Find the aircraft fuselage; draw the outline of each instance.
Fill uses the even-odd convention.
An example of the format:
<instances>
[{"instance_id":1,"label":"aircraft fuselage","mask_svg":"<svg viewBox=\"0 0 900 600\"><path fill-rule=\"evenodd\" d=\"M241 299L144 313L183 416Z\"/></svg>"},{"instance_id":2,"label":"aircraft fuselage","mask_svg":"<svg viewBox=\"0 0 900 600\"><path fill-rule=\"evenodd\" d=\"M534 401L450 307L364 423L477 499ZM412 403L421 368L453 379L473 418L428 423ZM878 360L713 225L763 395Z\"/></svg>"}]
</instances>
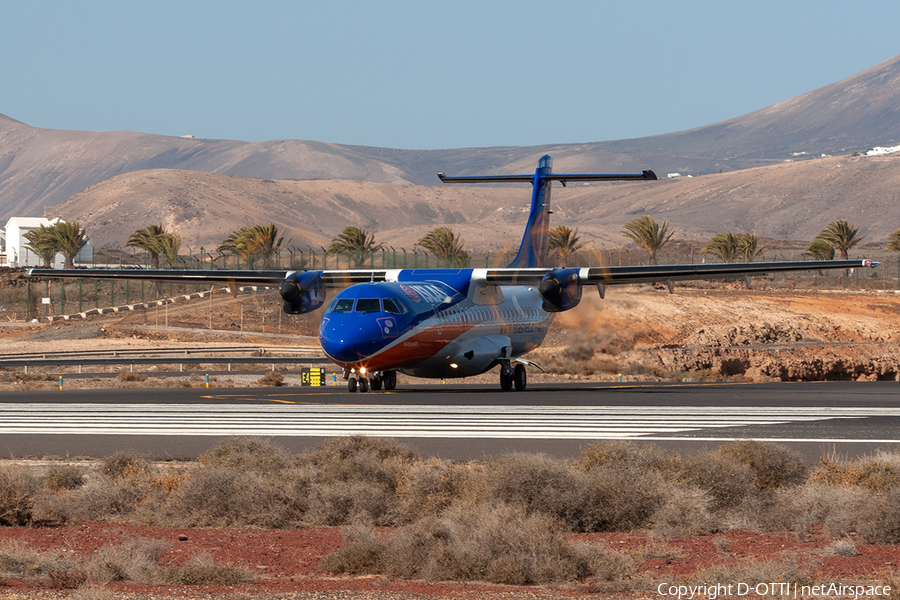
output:
<instances>
[{"instance_id":1,"label":"aircraft fuselage","mask_svg":"<svg viewBox=\"0 0 900 600\"><path fill-rule=\"evenodd\" d=\"M414 376L451 378L477 375L495 366L498 358L516 358L539 346L547 332L552 315L542 310L542 300L534 286L499 286L486 295L471 286L472 268L455 271L441 270L396 271L396 281L355 285L342 291L330 302L322 319L319 335L323 350L336 363L346 369L365 370L370 373L393 369Z\"/></svg>"}]
</instances>

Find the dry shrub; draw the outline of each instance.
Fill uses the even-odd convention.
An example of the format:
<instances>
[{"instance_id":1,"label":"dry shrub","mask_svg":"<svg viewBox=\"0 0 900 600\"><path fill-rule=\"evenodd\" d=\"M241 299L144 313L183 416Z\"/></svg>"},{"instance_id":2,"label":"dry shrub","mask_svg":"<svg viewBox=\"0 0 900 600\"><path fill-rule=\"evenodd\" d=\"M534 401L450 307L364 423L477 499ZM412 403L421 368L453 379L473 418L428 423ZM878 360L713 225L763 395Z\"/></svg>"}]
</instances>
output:
<instances>
[{"instance_id":1,"label":"dry shrub","mask_svg":"<svg viewBox=\"0 0 900 600\"><path fill-rule=\"evenodd\" d=\"M702 452L684 457L682 479L690 484L694 485L707 492L712 502L710 508L715 511L737 507L747 498L756 493L758 487L755 474L749 466L730 457L716 452Z\"/></svg>"},{"instance_id":2,"label":"dry shrub","mask_svg":"<svg viewBox=\"0 0 900 600\"><path fill-rule=\"evenodd\" d=\"M616 551L606 548L595 548L590 561L590 566L593 578L598 581L620 584L633 578L636 571L634 559L626 553ZM612 589L607 586L601 591L611 592L619 591L623 588Z\"/></svg>"},{"instance_id":3,"label":"dry shrub","mask_svg":"<svg viewBox=\"0 0 900 600\"><path fill-rule=\"evenodd\" d=\"M436 515L451 505L454 501L465 498L472 473L472 469L465 465L459 465L447 460L433 458L412 463L405 471L397 487L397 492L400 502L400 513L397 517L403 522L410 522L424 516Z\"/></svg>"},{"instance_id":4,"label":"dry shrub","mask_svg":"<svg viewBox=\"0 0 900 600\"><path fill-rule=\"evenodd\" d=\"M347 526L342 528L342 537L345 544L324 558L320 564L321 568L332 573L347 573L352 575L371 574L378 574L382 572L382 557L386 545L378 541L374 531L371 527L355 526Z\"/></svg>"},{"instance_id":5,"label":"dry shrub","mask_svg":"<svg viewBox=\"0 0 900 600\"><path fill-rule=\"evenodd\" d=\"M50 587L54 589L76 589L85 584L87 580L87 576L84 572L80 571L53 570L48 572L48 576L50 583Z\"/></svg>"},{"instance_id":6,"label":"dry shrub","mask_svg":"<svg viewBox=\"0 0 900 600\"><path fill-rule=\"evenodd\" d=\"M733 584L737 582L745 582L752 586L759 583L775 582L789 584L806 585L811 582L811 575L797 565L796 557L792 554L783 552L777 560L768 560L762 561L751 559L743 562L722 564L716 565L696 572L685 579L685 583L700 584Z\"/></svg>"},{"instance_id":7,"label":"dry shrub","mask_svg":"<svg viewBox=\"0 0 900 600\"><path fill-rule=\"evenodd\" d=\"M392 439L374 438L358 435L330 439L324 442L313 452L300 458L302 464L309 465L317 470L319 483L350 482L366 482L394 494L408 465L418 461L418 455L406 446Z\"/></svg>"},{"instance_id":8,"label":"dry shrub","mask_svg":"<svg viewBox=\"0 0 900 600\"><path fill-rule=\"evenodd\" d=\"M609 440L596 443L583 449L581 455L575 464L577 470L584 472L586 494L581 503L581 520L575 529L579 531L622 531L648 526L653 515L664 503L666 490L665 481L680 472L681 462L677 456L670 455L652 445L644 446L621 440Z\"/></svg>"},{"instance_id":9,"label":"dry shrub","mask_svg":"<svg viewBox=\"0 0 900 600\"><path fill-rule=\"evenodd\" d=\"M900 543L900 487L895 487L876 497L875 501L868 503L859 509L859 522L857 530L868 543L896 544Z\"/></svg>"},{"instance_id":10,"label":"dry shrub","mask_svg":"<svg viewBox=\"0 0 900 600\"><path fill-rule=\"evenodd\" d=\"M301 516L297 503L286 492L286 488L278 478L267 478L255 472L240 473L227 468L198 468L191 471L189 477L173 492L165 509L166 514L157 517L175 526L226 527L250 527L283 528L294 524Z\"/></svg>"},{"instance_id":11,"label":"dry shrub","mask_svg":"<svg viewBox=\"0 0 900 600\"><path fill-rule=\"evenodd\" d=\"M256 382L259 386L279 387L284 385L284 376L280 373L273 371L269 371Z\"/></svg>"},{"instance_id":12,"label":"dry shrub","mask_svg":"<svg viewBox=\"0 0 900 600\"><path fill-rule=\"evenodd\" d=\"M0 468L0 525L24 525L32 519L32 512L35 496L39 488L38 480L25 467L9 466Z\"/></svg>"},{"instance_id":13,"label":"dry shrub","mask_svg":"<svg viewBox=\"0 0 900 600\"><path fill-rule=\"evenodd\" d=\"M652 516L653 525L655 530L662 535L708 535L719 531L721 527L718 519L711 513L710 508L712 501L710 495L698 488L694 487L671 486L665 496L664 501Z\"/></svg>"},{"instance_id":14,"label":"dry shrub","mask_svg":"<svg viewBox=\"0 0 900 600\"><path fill-rule=\"evenodd\" d=\"M119 597L117 593L104 587L89 584L76 590L71 596L71 600L115 600Z\"/></svg>"},{"instance_id":15,"label":"dry shrub","mask_svg":"<svg viewBox=\"0 0 900 600\"><path fill-rule=\"evenodd\" d=\"M784 446L777 444L752 440L741 440L734 443L720 448L719 453L725 456L746 464L756 475L757 483L761 489L770 490L784 486L803 483L808 472L808 468L799 453L791 450Z\"/></svg>"},{"instance_id":16,"label":"dry shrub","mask_svg":"<svg viewBox=\"0 0 900 600\"><path fill-rule=\"evenodd\" d=\"M311 491L308 501L308 509L305 515L305 520L313 524L331 526L354 524L394 525L396 521L395 516L397 501L396 496L382 488L364 481L355 481L351 482L339 481L328 484L316 484Z\"/></svg>"},{"instance_id":17,"label":"dry shrub","mask_svg":"<svg viewBox=\"0 0 900 600\"><path fill-rule=\"evenodd\" d=\"M86 563L85 571L90 579L106 583L125 581L142 584L154 585L164 583L163 570L158 561L164 552L166 544L160 540L148 539L139 539L126 542L122 544L102 547L95 552Z\"/></svg>"},{"instance_id":18,"label":"dry shrub","mask_svg":"<svg viewBox=\"0 0 900 600\"><path fill-rule=\"evenodd\" d=\"M836 540L823 549L824 553L836 556L850 557L859 555L860 553L855 543L851 539L847 538L846 539Z\"/></svg>"},{"instance_id":19,"label":"dry shrub","mask_svg":"<svg viewBox=\"0 0 900 600\"><path fill-rule=\"evenodd\" d=\"M529 513L543 513L560 519L575 530L583 530L583 508L589 494L587 478L583 472L577 472L569 463L540 454L514 453L503 457L487 465L481 475L485 480L485 499L491 502L523 505Z\"/></svg>"},{"instance_id":20,"label":"dry shrub","mask_svg":"<svg viewBox=\"0 0 900 600\"><path fill-rule=\"evenodd\" d=\"M146 460L130 452L118 452L104 459L101 464L100 469L101 473L115 479L130 477L147 470L148 466Z\"/></svg>"},{"instance_id":21,"label":"dry shrub","mask_svg":"<svg viewBox=\"0 0 900 600\"><path fill-rule=\"evenodd\" d=\"M602 440L581 449L580 457L576 460L575 465L582 470L589 471L599 466L615 466L637 470L654 470L662 472L673 473L680 468L680 460L677 456L668 454L663 450L653 445L640 445L628 440Z\"/></svg>"},{"instance_id":22,"label":"dry shrub","mask_svg":"<svg viewBox=\"0 0 900 600\"><path fill-rule=\"evenodd\" d=\"M875 491L882 491L900 485L900 467L896 454L881 452L875 456L848 462L840 460L836 455L821 458L819 466L811 474L810 479L827 485L838 486L860 486Z\"/></svg>"},{"instance_id":23,"label":"dry shrub","mask_svg":"<svg viewBox=\"0 0 900 600\"><path fill-rule=\"evenodd\" d=\"M861 524L861 516L866 508L877 501L876 495L868 489L853 487L835 487L812 481L801 486L780 490L768 506L762 519L765 525L778 529L790 529L802 535L807 534L814 526L821 525L825 534L831 536L841 536L857 531Z\"/></svg>"},{"instance_id":24,"label":"dry shrub","mask_svg":"<svg viewBox=\"0 0 900 600\"><path fill-rule=\"evenodd\" d=\"M600 449L597 454L589 454L587 459L579 464L589 464L589 469L577 468L568 463L541 455L513 454L486 465L479 477L483 480L481 496L486 502L499 502L521 505L531 514L546 514L559 520L569 529L577 532L622 531L645 526L664 501L664 480L658 471L646 468L649 454L634 445L600 443L587 450Z\"/></svg>"},{"instance_id":25,"label":"dry shrub","mask_svg":"<svg viewBox=\"0 0 900 600\"><path fill-rule=\"evenodd\" d=\"M216 468L224 468L240 472L254 472L262 474L275 474L290 465L290 454L286 449L266 439L256 438L229 437L198 457L199 462L207 467Z\"/></svg>"},{"instance_id":26,"label":"dry shrub","mask_svg":"<svg viewBox=\"0 0 900 600\"><path fill-rule=\"evenodd\" d=\"M181 485L189 476L188 470L181 468L173 468L171 467L163 471L153 471L148 474L148 483L155 489L160 491L167 497L171 496L174 491L178 489Z\"/></svg>"},{"instance_id":27,"label":"dry shrub","mask_svg":"<svg viewBox=\"0 0 900 600\"><path fill-rule=\"evenodd\" d=\"M62 490L72 490L83 486L86 480L82 469L73 465L54 465L49 468L43 485L49 489L57 491Z\"/></svg>"},{"instance_id":28,"label":"dry shrub","mask_svg":"<svg viewBox=\"0 0 900 600\"><path fill-rule=\"evenodd\" d=\"M260 579L259 574L246 568L235 567L230 565L218 565L209 554L203 553L192 558L181 566L166 568L163 577L167 583L179 585L199 585L216 586L235 585L255 582Z\"/></svg>"},{"instance_id":29,"label":"dry shrub","mask_svg":"<svg viewBox=\"0 0 900 600\"><path fill-rule=\"evenodd\" d=\"M38 552L26 545L17 542L13 542L0 546L0 575L11 577L30 577L48 573L63 568L63 561L57 552Z\"/></svg>"},{"instance_id":30,"label":"dry shrub","mask_svg":"<svg viewBox=\"0 0 900 600\"><path fill-rule=\"evenodd\" d=\"M48 493L40 495L35 499L34 512L35 519L68 522L74 522L123 518L133 511L135 504L141 500L141 493L131 486L121 486L114 480L107 478L92 479L79 489L54 494Z\"/></svg>"},{"instance_id":31,"label":"dry shrub","mask_svg":"<svg viewBox=\"0 0 900 600\"><path fill-rule=\"evenodd\" d=\"M459 504L453 506L437 517L427 517L395 531L389 541L379 545L370 538L360 541L367 546L356 553L370 563L370 572L382 572L388 576L406 579L446 580L479 580L516 585L529 585L577 579L589 574L590 558L588 553L565 542L544 515L528 515L523 508L506 505L494 506ZM380 559L373 560L370 555L373 550L380 552Z\"/></svg>"},{"instance_id":32,"label":"dry shrub","mask_svg":"<svg viewBox=\"0 0 900 600\"><path fill-rule=\"evenodd\" d=\"M122 372L117 375L116 379L121 382L142 382L147 380L148 376L144 374L136 374L132 372L128 371L129 372Z\"/></svg>"}]
</instances>

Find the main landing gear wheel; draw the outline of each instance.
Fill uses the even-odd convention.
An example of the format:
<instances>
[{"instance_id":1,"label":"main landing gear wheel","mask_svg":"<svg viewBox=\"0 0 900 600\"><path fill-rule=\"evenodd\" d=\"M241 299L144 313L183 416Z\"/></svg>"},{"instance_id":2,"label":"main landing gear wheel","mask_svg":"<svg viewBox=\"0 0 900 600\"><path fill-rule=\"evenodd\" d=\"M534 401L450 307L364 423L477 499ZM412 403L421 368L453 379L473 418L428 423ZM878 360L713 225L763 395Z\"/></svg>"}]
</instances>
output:
<instances>
[{"instance_id":1,"label":"main landing gear wheel","mask_svg":"<svg viewBox=\"0 0 900 600\"><path fill-rule=\"evenodd\" d=\"M511 391L513 386L513 378L514 374L511 368L506 364L501 367L500 376L500 382L501 390L505 392Z\"/></svg>"},{"instance_id":2,"label":"main landing gear wheel","mask_svg":"<svg viewBox=\"0 0 900 600\"><path fill-rule=\"evenodd\" d=\"M384 389L388 391L392 391L396 388L397 376L396 371L389 371L384 373L383 377Z\"/></svg>"},{"instance_id":3,"label":"main landing gear wheel","mask_svg":"<svg viewBox=\"0 0 900 600\"><path fill-rule=\"evenodd\" d=\"M526 372L525 365L520 363L516 364L513 375L513 381L516 391L520 392L525 390L527 382L527 376Z\"/></svg>"},{"instance_id":4,"label":"main landing gear wheel","mask_svg":"<svg viewBox=\"0 0 900 600\"><path fill-rule=\"evenodd\" d=\"M380 391L382 387L383 381L383 376L376 376L371 379L370 386L372 391Z\"/></svg>"}]
</instances>

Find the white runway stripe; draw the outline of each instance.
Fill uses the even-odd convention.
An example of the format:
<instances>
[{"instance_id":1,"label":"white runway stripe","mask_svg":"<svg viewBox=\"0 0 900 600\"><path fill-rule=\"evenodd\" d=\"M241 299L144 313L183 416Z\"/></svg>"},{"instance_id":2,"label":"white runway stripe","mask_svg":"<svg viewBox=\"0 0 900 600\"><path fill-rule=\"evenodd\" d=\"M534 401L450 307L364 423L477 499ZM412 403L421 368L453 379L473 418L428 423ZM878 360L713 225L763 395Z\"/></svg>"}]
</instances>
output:
<instances>
[{"instance_id":1,"label":"white runway stripe","mask_svg":"<svg viewBox=\"0 0 900 600\"><path fill-rule=\"evenodd\" d=\"M519 406L400 406L307 404L135 405L91 404L49 404L0 404L0 434L226 436L237 435L318 437L358 434L392 437L563 439L598 439L648 437L661 440L674 434L710 429L883 416L900 416L900 409L820 408L691 407Z\"/></svg>"}]
</instances>

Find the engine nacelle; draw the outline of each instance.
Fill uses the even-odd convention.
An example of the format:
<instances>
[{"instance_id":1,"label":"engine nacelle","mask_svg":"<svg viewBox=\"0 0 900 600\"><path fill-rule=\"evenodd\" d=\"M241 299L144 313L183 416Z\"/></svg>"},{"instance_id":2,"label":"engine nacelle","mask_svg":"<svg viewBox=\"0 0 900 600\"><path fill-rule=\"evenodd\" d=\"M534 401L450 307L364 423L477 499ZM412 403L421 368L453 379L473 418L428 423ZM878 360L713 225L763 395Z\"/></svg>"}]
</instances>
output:
<instances>
[{"instance_id":1,"label":"engine nacelle","mask_svg":"<svg viewBox=\"0 0 900 600\"><path fill-rule=\"evenodd\" d=\"M544 301L543 309L548 312L562 312L576 307L580 301L582 294L582 286L577 269L567 269L562 268L550 270L543 278L539 288L539 292Z\"/></svg>"},{"instance_id":2,"label":"engine nacelle","mask_svg":"<svg viewBox=\"0 0 900 600\"><path fill-rule=\"evenodd\" d=\"M300 314L312 312L324 304L326 297L325 288L321 277L321 273L313 271L291 273L284 281L279 290L284 302L283 311L289 314Z\"/></svg>"}]
</instances>

